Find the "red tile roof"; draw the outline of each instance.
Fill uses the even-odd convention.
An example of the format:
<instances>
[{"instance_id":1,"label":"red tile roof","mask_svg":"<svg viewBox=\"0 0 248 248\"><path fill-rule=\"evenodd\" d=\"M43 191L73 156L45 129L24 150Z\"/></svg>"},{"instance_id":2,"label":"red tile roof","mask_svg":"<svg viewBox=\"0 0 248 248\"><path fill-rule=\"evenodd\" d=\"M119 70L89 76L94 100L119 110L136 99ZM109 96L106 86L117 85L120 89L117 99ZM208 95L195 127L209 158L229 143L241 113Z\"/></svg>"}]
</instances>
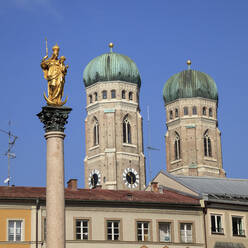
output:
<instances>
[{"instance_id":1,"label":"red tile roof","mask_svg":"<svg viewBox=\"0 0 248 248\"><path fill-rule=\"evenodd\" d=\"M82 189L72 190L65 188L65 194L66 200L79 201L87 201L118 202L122 202L145 203L152 203L175 204L199 205L199 199L186 195L176 192L165 189L164 188L163 193L146 191L139 191L117 190L95 189ZM20 187L14 186L10 187L4 186L0 186L0 199L31 199L38 198L45 199L46 191L46 187Z\"/></svg>"}]
</instances>

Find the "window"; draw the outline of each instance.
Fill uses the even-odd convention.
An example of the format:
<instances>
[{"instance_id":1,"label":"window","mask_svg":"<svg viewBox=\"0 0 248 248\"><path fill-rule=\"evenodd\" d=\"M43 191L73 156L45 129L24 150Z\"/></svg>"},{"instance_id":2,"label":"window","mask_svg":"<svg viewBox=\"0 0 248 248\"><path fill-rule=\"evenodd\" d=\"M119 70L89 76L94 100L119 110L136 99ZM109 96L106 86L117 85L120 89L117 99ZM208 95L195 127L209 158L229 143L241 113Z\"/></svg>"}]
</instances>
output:
<instances>
[{"instance_id":1,"label":"window","mask_svg":"<svg viewBox=\"0 0 248 248\"><path fill-rule=\"evenodd\" d=\"M180 137L178 133L176 133L176 136L174 144L174 148L175 160L179 160L180 158Z\"/></svg>"},{"instance_id":2,"label":"window","mask_svg":"<svg viewBox=\"0 0 248 248\"><path fill-rule=\"evenodd\" d=\"M213 117L213 113L212 108L209 108L209 117Z\"/></svg>"},{"instance_id":3,"label":"window","mask_svg":"<svg viewBox=\"0 0 248 248\"><path fill-rule=\"evenodd\" d=\"M116 91L115 90L111 90L111 98L116 98Z\"/></svg>"},{"instance_id":4,"label":"window","mask_svg":"<svg viewBox=\"0 0 248 248\"><path fill-rule=\"evenodd\" d=\"M212 157L211 141L210 137L208 136L207 131L204 136L204 155L208 157Z\"/></svg>"},{"instance_id":5,"label":"window","mask_svg":"<svg viewBox=\"0 0 248 248\"><path fill-rule=\"evenodd\" d=\"M181 242L186 243L191 243L193 242L192 231L192 223L181 223L180 226L180 234Z\"/></svg>"},{"instance_id":6,"label":"window","mask_svg":"<svg viewBox=\"0 0 248 248\"><path fill-rule=\"evenodd\" d=\"M223 234L224 232L223 228L222 227L222 216L220 215L211 215L211 229L212 233L219 233Z\"/></svg>"},{"instance_id":7,"label":"window","mask_svg":"<svg viewBox=\"0 0 248 248\"><path fill-rule=\"evenodd\" d=\"M195 115L197 115L197 107L195 106L193 106L192 110L192 114Z\"/></svg>"},{"instance_id":8,"label":"window","mask_svg":"<svg viewBox=\"0 0 248 248\"><path fill-rule=\"evenodd\" d=\"M23 220L9 220L8 223L8 241L23 241Z\"/></svg>"},{"instance_id":9,"label":"window","mask_svg":"<svg viewBox=\"0 0 248 248\"><path fill-rule=\"evenodd\" d=\"M126 98L126 94L125 90L122 90L122 99L125 99Z\"/></svg>"},{"instance_id":10,"label":"window","mask_svg":"<svg viewBox=\"0 0 248 248\"><path fill-rule=\"evenodd\" d=\"M95 101L98 101L98 97L97 92L94 93Z\"/></svg>"},{"instance_id":11,"label":"window","mask_svg":"<svg viewBox=\"0 0 248 248\"><path fill-rule=\"evenodd\" d=\"M107 221L107 240L120 240L120 221Z\"/></svg>"},{"instance_id":12,"label":"window","mask_svg":"<svg viewBox=\"0 0 248 248\"><path fill-rule=\"evenodd\" d=\"M178 116L178 109L176 107L175 112L175 118L179 117Z\"/></svg>"},{"instance_id":13,"label":"window","mask_svg":"<svg viewBox=\"0 0 248 248\"><path fill-rule=\"evenodd\" d=\"M123 143L127 143L131 144L131 126L129 121L127 117L126 116L123 122Z\"/></svg>"},{"instance_id":14,"label":"window","mask_svg":"<svg viewBox=\"0 0 248 248\"><path fill-rule=\"evenodd\" d=\"M105 90L103 91L102 92L102 99L107 99L107 91Z\"/></svg>"},{"instance_id":15,"label":"window","mask_svg":"<svg viewBox=\"0 0 248 248\"><path fill-rule=\"evenodd\" d=\"M245 236L245 230L243 228L243 217L232 217L232 230L233 236Z\"/></svg>"},{"instance_id":16,"label":"window","mask_svg":"<svg viewBox=\"0 0 248 248\"><path fill-rule=\"evenodd\" d=\"M202 111L202 115L206 115L206 107L203 107Z\"/></svg>"},{"instance_id":17,"label":"window","mask_svg":"<svg viewBox=\"0 0 248 248\"><path fill-rule=\"evenodd\" d=\"M88 240L89 238L89 220L77 219L76 222L76 240Z\"/></svg>"},{"instance_id":18,"label":"window","mask_svg":"<svg viewBox=\"0 0 248 248\"><path fill-rule=\"evenodd\" d=\"M89 95L89 101L91 104L93 100L92 95Z\"/></svg>"},{"instance_id":19,"label":"window","mask_svg":"<svg viewBox=\"0 0 248 248\"><path fill-rule=\"evenodd\" d=\"M188 115L188 107L184 107L184 115Z\"/></svg>"},{"instance_id":20,"label":"window","mask_svg":"<svg viewBox=\"0 0 248 248\"><path fill-rule=\"evenodd\" d=\"M129 100L133 100L133 93L131 92L129 92Z\"/></svg>"},{"instance_id":21,"label":"window","mask_svg":"<svg viewBox=\"0 0 248 248\"><path fill-rule=\"evenodd\" d=\"M150 239L150 232L149 227L150 223L148 222L137 222L137 237L138 241L149 241Z\"/></svg>"},{"instance_id":22,"label":"window","mask_svg":"<svg viewBox=\"0 0 248 248\"><path fill-rule=\"evenodd\" d=\"M173 119L173 111L171 109L170 114L170 119Z\"/></svg>"},{"instance_id":23,"label":"window","mask_svg":"<svg viewBox=\"0 0 248 248\"><path fill-rule=\"evenodd\" d=\"M93 140L94 144L93 142L93 146L99 145L99 125L98 121L94 116L94 122L93 137L94 137Z\"/></svg>"},{"instance_id":24,"label":"window","mask_svg":"<svg viewBox=\"0 0 248 248\"><path fill-rule=\"evenodd\" d=\"M159 238L160 242L171 242L171 223L159 223Z\"/></svg>"}]
</instances>

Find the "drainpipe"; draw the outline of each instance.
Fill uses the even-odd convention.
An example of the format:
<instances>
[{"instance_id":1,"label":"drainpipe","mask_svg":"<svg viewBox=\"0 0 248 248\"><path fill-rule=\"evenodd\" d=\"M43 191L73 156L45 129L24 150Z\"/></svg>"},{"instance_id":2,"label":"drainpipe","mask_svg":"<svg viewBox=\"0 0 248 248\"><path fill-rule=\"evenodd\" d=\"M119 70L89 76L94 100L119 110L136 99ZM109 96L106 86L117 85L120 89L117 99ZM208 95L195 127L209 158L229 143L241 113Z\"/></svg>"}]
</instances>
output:
<instances>
[{"instance_id":1,"label":"drainpipe","mask_svg":"<svg viewBox=\"0 0 248 248\"><path fill-rule=\"evenodd\" d=\"M207 237L206 224L206 220L207 208L205 207L205 203L204 199L201 199L200 202L203 212L203 216L204 228L204 234L205 246L206 248L208 247L207 244Z\"/></svg>"},{"instance_id":2,"label":"drainpipe","mask_svg":"<svg viewBox=\"0 0 248 248\"><path fill-rule=\"evenodd\" d=\"M38 248L38 212L40 208L40 202L38 197L36 200L36 248Z\"/></svg>"}]
</instances>

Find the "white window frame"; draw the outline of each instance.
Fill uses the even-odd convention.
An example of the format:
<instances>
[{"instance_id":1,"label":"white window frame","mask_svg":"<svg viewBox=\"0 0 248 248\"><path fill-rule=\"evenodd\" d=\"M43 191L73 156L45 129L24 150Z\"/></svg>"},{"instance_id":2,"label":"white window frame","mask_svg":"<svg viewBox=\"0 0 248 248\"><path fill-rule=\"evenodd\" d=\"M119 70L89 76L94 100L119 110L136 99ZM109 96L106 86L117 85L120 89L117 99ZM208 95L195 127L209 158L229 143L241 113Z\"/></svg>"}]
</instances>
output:
<instances>
[{"instance_id":1,"label":"white window frame","mask_svg":"<svg viewBox=\"0 0 248 248\"><path fill-rule=\"evenodd\" d=\"M14 218L16 219L7 219L7 240L10 242L19 242L24 241L24 236L25 238L24 233L25 235L24 230L25 232L24 228L25 226L24 219L20 219ZM9 239L9 223L10 221L14 221L14 239L12 240ZM16 222L21 222L21 239L17 241L16 238Z\"/></svg>"},{"instance_id":2,"label":"white window frame","mask_svg":"<svg viewBox=\"0 0 248 248\"><path fill-rule=\"evenodd\" d=\"M137 240L141 242L142 240L142 242L147 241L151 241L151 235L150 226L150 222L148 221L139 221L135 222L137 223ZM149 239L145 240L145 229L147 229L148 231L148 238ZM139 240L139 237L138 230L141 229L141 240ZM144 223L145 225L147 222L148 226L147 228L144 227ZM141 224L141 228L138 227L138 224Z\"/></svg>"},{"instance_id":3,"label":"white window frame","mask_svg":"<svg viewBox=\"0 0 248 248\"><path fill-rule=\"evenodd\" d=\"M180 239L182 243L193 243L193 223L180 223L180 227L179 225L180 231ZM189 233L186 233L190 230L187 230L187 225L191 225L191 236L186 235ZM184 226L183 230L182 230L181 229L181 225L185 225ZM183 231L183 235L184 234L182 237L182 231ZM184 240L182 239L184 236ZM191 239L188 238L191 237Z\"/></svg>"},{"instance_id":4,"label":"white window frame","mask_svg":"<svg viewBox=\"0 0 248 248\"><path fill-rule=\"evenodd\" d=\"M172 227L172 223L167 221L161 221L159 222L158 223L159 238L159 242L172 242L172 235L171 231ZM167 233L166 232L164 236L169 237L169 240L161 240L161 233L162 229L161 231L160 226L161 224L168 225L169 227Z\"/></svg>"},{"instance_id":5,"label":"white window frame","mask_svg":"<svg viewBox=\"0 0 248 248\"><path fill-rule=\"evenodd\" d=\"M220 214L210 214L211 230L211 234L224 234L223 221L222 215ZM212 227L212 215L215 219L215 232L213 232ZM220 217L220 230L217 229L219 229L217 223L218 223L217 220L218 217Z\"/></svg>"},{"instance_id":6,"label":"white window frame","mask_svg":"<svg viewBox=\"0 0 248 248\"><path fill-rule=\"evenodd\" d=\"M244 220L244 216L238 216L235 215L231 216L231 218L232 226L231 224L232 228L232 236L237 237L241 236L245 236L245 230ZM233 234L233 218L237 218L241 219L241 225L242 229L241 230L239 225L237 228L238 232L238 234ZM244 232L242 232L243 230Z\"/></svg>"},{"instance_id":7,"label":"white window frame","mask_svg":"<svg viewBox=\"0 0 248 248\"><path fill-rule=\"evenodd\" d=\"M108 220L106 221L107 235L107 240L117 241L120 240L120 220ZM114 231L115 231L115 229L119 230L118 231L118 239L114 239L114 238L116 234ZM111 230L111 239L108 239L109 232L108 232L109 228ZM118 223L118 227L116 228L114 226L115 223ZM108 223L111 223L111 227L110 228L108 227Z\"/></svg>"},{"instance_id":8,"label":"white window frame","mask_svg":"<svg viewBox=\"0 0 248 248\"><path fill-rule=\"evenodd\" d=\"M75 238L76 240L89 240L89 219L75 219ZM87 223L87 227L86 227L82 224L85 222ZM77 226L77 222L80 222L80 227ZM80 228L80 233L77 232L77 228ZM87 228L87 232L82 231L84 230L82 229ZM77 237L77 236L79 233L80 237L79 239ZM83 237L85 236L83 235L87 235L87 239Z\"/></svg>"}]
</instances>

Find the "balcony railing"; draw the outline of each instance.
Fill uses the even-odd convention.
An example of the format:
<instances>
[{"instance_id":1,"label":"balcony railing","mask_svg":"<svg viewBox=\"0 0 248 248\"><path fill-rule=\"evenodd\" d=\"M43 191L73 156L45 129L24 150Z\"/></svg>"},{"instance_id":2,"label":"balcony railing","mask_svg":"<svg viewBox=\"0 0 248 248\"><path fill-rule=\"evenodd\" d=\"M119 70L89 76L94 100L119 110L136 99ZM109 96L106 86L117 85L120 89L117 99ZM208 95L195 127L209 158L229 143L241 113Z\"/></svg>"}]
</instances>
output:
<instances>
[{"instance_id":1,"label":"balcony railing","mask_svg":"<svg viewBox=\"0 0 248 248\"><path fill-rule=\"evenodd\" d=\"M241 229L240 230L236 230L234 231L233 229L233 236L245 236L245 230Z\"/></svg>"}]
</instances>

